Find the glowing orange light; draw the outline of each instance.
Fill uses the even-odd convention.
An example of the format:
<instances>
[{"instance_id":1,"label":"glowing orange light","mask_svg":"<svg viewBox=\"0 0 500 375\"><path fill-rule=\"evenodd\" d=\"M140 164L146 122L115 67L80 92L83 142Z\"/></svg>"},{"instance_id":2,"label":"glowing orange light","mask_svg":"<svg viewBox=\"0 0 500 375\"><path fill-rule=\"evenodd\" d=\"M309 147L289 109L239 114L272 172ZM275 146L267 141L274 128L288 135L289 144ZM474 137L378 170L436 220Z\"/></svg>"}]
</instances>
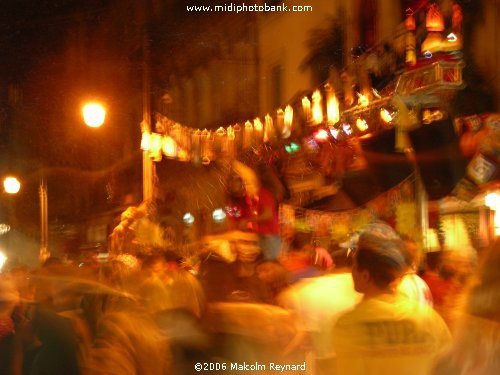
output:
<instances>
[{"instance_id":1,"label":"glowing orange light","mask_svg":"<svg viewBox=\"0 0 500 375\"><path fill-rule=\"evenodd\" d=\"M169 136L165 136L164 138L163 136L163 141L162 150L164 155L168 157L175 157L177 152L177 145L174 139Z\"/></svg>"},{"instance_id":2,"label":"glowing orange light","mask_svg":"<svg viewBox=\"0 0 500 375\"><path fill-rule=\"evenodd\" d=\"M3 183L5 192L9 194L15 194L19 192L21 185L19 181L16 177L6 177Z\"/></svg>"},{"instance_id":3,"label":"glowing orange light","mask_svg":"<svg viewBox=\"0 0 500 375\"><path fill-rule=\"evenodd\" d=\"M256 131L260 133L263 131L263 125L260 119L261 118L255 118L253 124L255 132Z\"/></svg>"},{"instance_id":4,"label":"glowing orange light","mask_svg":"<svg viewBox=\"0 0 500 375\"><path fill-rule=\"evenodd\" d=\"M415 19L413 16L413 14L411 14L406 18L405 25L407 30L412 31L416 29L416 24Z\"/></svg>"},{"instance_id":5,"label":"glowing orange light","mask_svg":"<svg viewBox=\"0 0 500 375\"><path fill-rule=\"evenodd\" d=\"M235 132L232 126L229 126L227 129L227 138L230 140L234 140L235 138Z\"/></svg>"},{"instance_id":6,"label":"glowing orange light","mask_svg":"<svg viewBox=\"0 0 500 375\"><path fill-rule=\"evenodd\" d=\"M143 132L142 134L141 145L141 149L145 151L149 151L151 148L151 134L147 132Z\"/></svg>"},{"instance_id":7,"label":"glowing orange light","mask_svg":"<svg viewBox=\"0 0 500 375\"><path fill-rule=\"evenodd\" d=\"M286 106L284 113L284 126L282 131L282 135L284 139L290 137L292 131L293 117L293 108L289 105Z\"/></svg>"},{"instance_id":8,"label":"glowing orange light","mask_svg":"<svg viewBox=\"0 0 500 375\"><path fill-rule=\"evenodd\" d=\"M100 104L95 102L91 102L83 106L82 110L84 121L89 127L95 128L99 127L104 123L106 112L105 108Z\"/></svg>"},{"instance_id":9,"label":"glowing orange light","mask_svg":"<svg viewBox=\"0 0 500 375\"><path fill-rule=\"evenodd\" d=\"M310 121L309 120L311 116L311 103L307 96L302 99L302 105L304 114L306 121Z\"/></svg>"},{"instance_id":10,"label":"glowing orange light","mask_svg":"<svg viewBox=\"0 0 500 375\"><path fill-rule=\"evenodd\" d=\"M312 98L312 122L317 125L323 122L322 98L322 97L318 89L313 93Z\"/></svg>"},{"instance_id":11,"label":"glowing orange light","mask_svg":"<svg viewBox=\"0 0 500 375\"><path fill-rule=\"evenodd\" d=\"M380 111L380 116L383 121L387 123L390 123L393 119L393 118L391 114L387 109L383 108Z\"/></svg>"},{"instance_id":12,"label":"glowing orange light","mask_svg":"<svg viewBox=\"0 0 500 375\"><path fill-rule=\"evenodd\" d=\"M156 133L152 133L151 136L151 146L149 152L150 156L153 160L154 161L161 161L162 157L162 145L163 141L161 135Z\"/></svg>"},{"instance_id":13,"label":"glowing orange light","mask_svg":"<svg viewBox=\"0 0 500 375\"><path fill-rule=\"evenodd\" d=\"M443 17L441 13L437 4L432 4L429 8L429 10L426 16L426 27L428 32L440 32L444 30L444 22Z\"/></svg>"},{"instance_id":14,"label":"glowing orange light","mask_svg":"<svg viewBox=\"0 0 500 375\"><path fill-rule=\"evenodd\" d=\"M273 136L274 138L274 130L273 121L272 117L268 114L266 114L265 119L264 138L264 142L268 142Z\"/></svg>"},{"instance_id":15,"label":"glowing orange light","mask_svg":"<svg viewBox=\"0 0 500 375\"><path fill-rule=\"evenodd\" d=\"M219 127L215 133L218 136L224 136L226 133L225 129L223 127Z\"/></svg>"},{"instance_id":16,"label":"glowing orange light","mask_svg":"<svg viewBox=\"0 0 500 375\"><path fill-rule=\"evenodd\" d=\"M368 129L368 125L364 119L358 118L356 121L356 125L359 130L362 131L366 131Z\"/></svg>"},{"instance_id":17,"label":"glowing orange light","mask_svg":"<svg viewBox=\"0 0 500 375\"><path fill-rule=\"evenodd\" d=\"M362 94L358 93L358 104L361 106L365 107L369 105L369 101L368 97Z\"/></svg>"},{"instance_id":18,"label":"glowing orange light","mask_svg":"<svg viewBox=\"0 0 500 375\"><path fill-rule=\"evenodd\" d=\"M324 129L320 129L314 134L314 138L318 141L324 141L328 139L328 132Z\"/></svg>"},{"instance_id":19,"label":"glowing orange light","mask_svg":"<svg viewBox=\"0 0 500 375\"><path fill-rule=\"evenodd\" d=\"M333 125L337 123L340 119L339 108L339 103L337 98L330 85L329 84L325 86L328 94L327 99L327 111L328 123L329 125Z\"/></svg>"}]
</instances>

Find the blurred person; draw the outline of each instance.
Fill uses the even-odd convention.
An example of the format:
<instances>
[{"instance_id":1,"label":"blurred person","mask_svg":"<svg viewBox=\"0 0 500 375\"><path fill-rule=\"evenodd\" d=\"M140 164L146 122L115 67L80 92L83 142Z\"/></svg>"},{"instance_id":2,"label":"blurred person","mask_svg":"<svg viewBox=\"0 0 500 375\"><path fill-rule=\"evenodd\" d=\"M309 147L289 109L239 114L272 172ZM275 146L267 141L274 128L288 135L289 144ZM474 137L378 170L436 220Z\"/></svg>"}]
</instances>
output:
<instances>
[{"instance_id":1,"label":"blurred person","mask_svg":"<svg viewBox=\"0 0 500 375\"><path fill-rule=\"evenodd\" d=\"M72 324L72 320L61 315L60 312L78 304L78 296L74 293L70 279L71 271L57 258L48 258L33 277L35 301L29 308L19 322L16 334L16 354L17 366L22 368L22 372L34 375L62 373L67 374L80 374L79 348L77 335Z\"/></svg>"},{"instance_id":2,"label":"blurred person","mask_svg":"<svg viewBox=\"0 0 500 375\"><path fill-rule=\"evenodd\" d=\"M465 296L465 290L476 266L477 258L473 249L458 249L454 250L448 250L443 252L443 261L441 273L449 282L449 287L443 297L443 301L441 305L436 307L436 309L444 319L450 328L453 328L457 315L461 310Z\"/></svg>"},{"instance_id":3,"label":"blurred person","mask_svg":"<svg viewBox=\"0 0 500 375\"><path fill-rule=\"evenodd\" d=\"M234 163L235 172L231 175L228 186L232 203L230 207L229 216L237 221L239 230L250 230L254 232L259 236L258 243L265 259L278 259L281 249L281 244L278 203L276 199L270 191L262 186L252 170L241 163ZM248 181L244 181L242 175L244 175Z\"/></svg>"},{"instance_id":4,"label":"blurred person","mask_svg":"<svg viewBox=\"0 0 500 375\"><path fill-rule=\"evenodd\" d=\"M449 344L451 337L446 325L440 316L430 306L424 306L398 294L396 288L405 271L406 265L403 255L404 243L390 232L376 224L360 234L353 265L352 274L355 290L363 295L362 301L352 310L339 318L332 332L333 344L336 352L337 374L427 374L430 370L437 355Z\"/></svg>"},{"instance_id":5,"label":"blurred person","mask_svg":"<svg viewBox=\"0 0 500 375\"><path fill-rule=\"evenodd\" d=\"M232 231L211 239L215 247L202 254L202 260L199 273L199 278L207 299L210 302L231 300L265 302L268 297L268 292L265 285L258 277L255 270L257 262L261 252L257 244L257 237L254 233L237 231Z\"/></svg>"},{"instance_id":6,"label":"blurred person","mask_svg":"<svg viewBox=\"0 0 500 375\"><path fill-rule=\"evenodd\" d=\"M311 233L296 232L290 249L287 255L279 260L290 274L290 282L294 283L302 279L307 278L320 276L322 273L314 264L314 258L316 253L314 248L311 244Z\"/></svg>"},{"instance_id":7,"label":"blurred person","mask_svg":"<svg viewBox=\"0 0 500 375\"><path fill-rule=\"evenodd\" d=\"M14 342L15 326L12 318L12 314L16 305L19 303L19 294L14 285L11 281L1 275L0 276L0 374L9 374L12 370L12 357L14 349Z\"/></svg>"},{"instance_id":8,"label":"blurred person","mask_svg":"<svg viewBox=\"0 0 500 375\"><path fill-rule=\"evenodd\" d=\"M361 295L355 291L351 272L352 257L348 249L340 249L333 254L337 266L331 274L301 280L283 292L279 299L280 305L291 311L297 326L298 334L290 345L305 348L310 351L309 359L314 362L308 364L308 368L314 367L317 375L329 374L331 370L335 365L335 353L331 338L331 332L338 318L346 312L352 310L361 299Z\"/></svg>"},{"instance_id":9,"label":"blurred person","mask_svg":"<svg viewBox=\"0 0 500 375\"><path fill-rule=\"evenodd\" d=\"M155 274L144 282L139 290L139 294L146 310L150 313L162 334L168 339L172 358L172 371L176 374L190 374L196 363L207 362L208 357L206 351L209 346L209 338L199 322L205 310L205 302L202 288L198 280L190 273L180 266L182 259L173 252L167 250L153 259L157 259L151 263L153 273L159 273L160 278Z\"/></svg>"},{"instance_id":10,"label":"blurred person","mask_svg":"<svg viewBox=\"0 0 500 375\"><path fill-rule=\"evenodd\" d=\"M453 286L453 282L451 278L452 274L443 270L442 263L442 251L437 252L426 253L426 263L422 277L428 286L432 296L434 308L440 310L443 306L447 296Z\"/></svg>"},{"instance_id":11,"label":"blurred person","mask_svg":"<svg viewBox=\"0 0 500 375\"><path fill-rule=\"evenodd\" d=\"M289 280L288 273L281 263L275 260L262 260L257 264L256 269L257 275L260 280L267 285L267 288L269 292L269 297L266 303L273 304L278 304L279 296L283 292L288 288L290 284Z\"/></svg>"},{"instance_id":12,"label":"blurred person","mask_svg":"<svg viewBox=\"0 0 500 375\"><path fill-rule=\"evenodd\" d=\"M161 375L170 374L171 363L167 337L161 332L151 316L131 300L115 296L113 303L108 303L109 295L101 295L101 298L93 299L91 304L87 307L87 315L93 315L91 321L95 323L92 346L89 350L88 358L83 365L85 373L91 375L109 374L117 375L142 374Z\"/></svg>"},{"instance_id":13,"label":"blurred person","mask_svg":"<svg viewBox=\"0 0 500 375\"><path fill-rule=\"evenodd\" d=\"M464 303L457 320L453 343L449 350L437 362L432 374L439 375L491 375L500 373L500 272L500 241L496 240L489 248L478 269L475 276L470 282L465 293Z\"/></svg>"},{"instance_id":14,"label":"blurred person","mask_svg":"<svg viewBox=\"0 0 500 375\"><path fill-rule=\"evenodd\" d=\"M304 363L303 353L299 351L290 351L286 349L296 333L295 327L291 314L286 310L278 306L251 302L230 302L211 303L208 308L205 323L213 334L213 346L210 354L221 361L252 364L257 363Z\"/></svg>"},{"instance_id":15,"label":"blurred person","mask_svg":"<svg viewBox=\"0 0 500 375\"><path fill-rule=\"evenodd\" d=\"M253 197L252 202L252 206L254 214L251 218L251 221L254 225L254 230L259 236L259 245L265 259L276 259L279 257L281 249L281 242L279 220L278 203L270 191L262 187L260 187L256 196Z\"/></svg>"},{"instance_id":16,"label":"blurred person","mask_svg":"<svg viewBox=\"0 0 500 375\"><path fill-rule=\"evenodd\" d=\"M418 268L420 261L420 253L417 244L411 238L404 238L404 247L402 248L402 252L405 262L405 272L397 288L398 293L410 299L423 305L433 306L432 295L429 288L425 282L417 273Z\"/></svg>"}]
</instances>

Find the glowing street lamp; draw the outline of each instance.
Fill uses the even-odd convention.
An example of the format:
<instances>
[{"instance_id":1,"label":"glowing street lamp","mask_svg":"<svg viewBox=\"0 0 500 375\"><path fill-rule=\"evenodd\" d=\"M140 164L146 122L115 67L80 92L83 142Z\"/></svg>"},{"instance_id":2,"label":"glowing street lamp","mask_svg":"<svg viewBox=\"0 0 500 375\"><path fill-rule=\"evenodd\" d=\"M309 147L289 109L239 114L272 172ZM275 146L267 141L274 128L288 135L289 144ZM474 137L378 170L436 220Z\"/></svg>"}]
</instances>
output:
<instances>
[{"instance_id":1,"label":"glowing street lamp","mask_svg":"<svg viewBox=\"0 0 500 375\"><path fill-rule=\"evenodd\" d=\"M15 194L19 192L21 185L19 181L16 177L6 177L3 182L5 192L9 194Z\"/></svg>"},{"instance_id":2,"label":"glowing street lamp","mask_svg":"<svg viewBox=\"0 0 500 375\"><path fill-rule=\"evenodd\" d=\"M95 102L91 102L84 105L82 109L82 112L85 124L90 127L97 128L101 126L104 122L106 114L105 108L100 104Z\"/></svg>"},{"instance_id":3,"label":"glowing street lamp","mask_svg":"<svg viewBox=\"0 0 500 375\"><path fill-rule=\"evenodd\" d=\"M4 265L8 259L8 258L3 251L0 251L0 271L1 271Z\"/></svg>"}]
</instances>

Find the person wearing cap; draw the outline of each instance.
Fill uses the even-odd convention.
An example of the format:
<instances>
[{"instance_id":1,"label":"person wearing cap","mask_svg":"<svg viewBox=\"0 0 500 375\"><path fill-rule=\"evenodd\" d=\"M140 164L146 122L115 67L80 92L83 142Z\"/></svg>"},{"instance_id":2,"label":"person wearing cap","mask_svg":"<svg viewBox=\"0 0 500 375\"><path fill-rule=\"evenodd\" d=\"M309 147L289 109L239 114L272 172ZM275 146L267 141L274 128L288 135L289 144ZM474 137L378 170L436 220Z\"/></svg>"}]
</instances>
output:
<instances>
[{"instance_id":1,"label":"person wearing cap","mask_svg":"<svg viewBox=\"0 0 500 375\"><path fill-rule=\"evenodd\" d=\"M451 339L447 326L439 315L430 306L423 306L397 293L397 286L405 271L406 265L402 252L405 244L389 231L370 228L360 235L354 258L352 273L355 291L363 294L363 300L351 311L340 317L332 332L332 340L336 355L336 373L344 375L359 374L411 374L419 375L429 373L435 358L449 343Z\"/></svg>"}]
</instances>

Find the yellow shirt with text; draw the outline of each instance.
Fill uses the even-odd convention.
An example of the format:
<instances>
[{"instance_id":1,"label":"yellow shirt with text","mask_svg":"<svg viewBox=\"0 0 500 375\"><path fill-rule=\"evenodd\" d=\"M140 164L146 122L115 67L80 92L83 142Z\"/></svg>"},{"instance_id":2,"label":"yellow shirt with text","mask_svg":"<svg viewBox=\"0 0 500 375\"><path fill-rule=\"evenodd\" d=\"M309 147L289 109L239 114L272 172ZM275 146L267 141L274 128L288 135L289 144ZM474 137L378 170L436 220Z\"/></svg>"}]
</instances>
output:
<instances>
[{"instance_id":1,"label":"yellow shirt with text","mask_svg":"<svg viewBox=\"0 0 500 375\"><path fill-rule=\"evenodd\" d=\"M357 305L354 310L340 317L332 332L333 344L337 354L337 374L348 375L402 375L423 375L428 374L434 362L435 358L452 340L448 328L442 319L431 307L422 305L402 296L395 296L385 295L380 297L364 300Z\"/></svg>"}]
</instances>

